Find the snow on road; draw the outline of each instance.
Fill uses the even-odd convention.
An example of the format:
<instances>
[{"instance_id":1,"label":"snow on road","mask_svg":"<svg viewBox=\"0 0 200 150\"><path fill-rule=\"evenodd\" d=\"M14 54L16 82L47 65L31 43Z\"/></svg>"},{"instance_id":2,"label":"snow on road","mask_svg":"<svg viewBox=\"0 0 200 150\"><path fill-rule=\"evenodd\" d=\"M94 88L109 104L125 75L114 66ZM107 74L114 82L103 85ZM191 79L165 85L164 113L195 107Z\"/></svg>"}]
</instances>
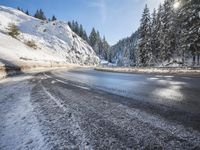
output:
<instances>
[{"instance_id":1,"label":"snow on road","mask_svg":"<svg viewBox=\"0 0 200 150\"><path fill-rule=\"evenodd\" d=\"M43 140L43 137L40 132L40 128L38 124L37 120L33 111L33 108L30 102L30 92L32 87L27 80L33 77L29 76L24 76L22 77L16 77L11 79L7 79L0 82L0 149L3 150L31 149L36 150L43 150L48 149L45 144Z\"/></svg>"}]
</instances>

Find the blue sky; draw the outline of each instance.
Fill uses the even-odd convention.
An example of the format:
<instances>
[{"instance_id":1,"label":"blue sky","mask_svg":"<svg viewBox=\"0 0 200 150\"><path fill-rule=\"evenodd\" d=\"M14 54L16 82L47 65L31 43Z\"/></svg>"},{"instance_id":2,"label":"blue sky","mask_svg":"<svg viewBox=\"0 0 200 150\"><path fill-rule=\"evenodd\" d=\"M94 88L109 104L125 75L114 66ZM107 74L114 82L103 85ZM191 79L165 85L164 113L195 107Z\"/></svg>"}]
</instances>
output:
<instances>
[{"instance_id":1,"label":"blue sky","mask_svg":"<svg viewBox=\"0 0 200 150\"><path fill-rule=\"evenodd\" d=\"M119 40L125 37L129 36L138 28L142 12L145 5L147 3L151 11L153 8L157 8L159 4L163 2L163 0L0 0L0 5L3 5L12 7L16 7L18 6L24 9L28 9L32 15L37 9L42 8L44 11L47 17L51 17L53 14L60 20L68 21L69 20L76 20L83 25L87 32L90 33L92 26L99 30L101 35L105 35L106 38L111 45L116 43Z\"/></svg>"}]
</instances>

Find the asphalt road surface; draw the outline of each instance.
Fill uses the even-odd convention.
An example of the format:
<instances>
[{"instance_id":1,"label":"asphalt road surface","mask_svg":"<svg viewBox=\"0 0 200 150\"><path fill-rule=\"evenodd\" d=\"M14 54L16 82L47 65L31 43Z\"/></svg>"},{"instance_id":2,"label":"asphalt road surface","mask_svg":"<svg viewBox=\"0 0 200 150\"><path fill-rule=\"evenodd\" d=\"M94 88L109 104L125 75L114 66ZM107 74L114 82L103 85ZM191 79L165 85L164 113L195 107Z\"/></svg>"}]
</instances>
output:
<instances>
[{"instance_id":1,"label":"asphalt road surface","mask_svg":"<svg viewBox=\"0 0 200 150\"><path fill-rule=\"evenodd\" d=\"M146 149L196 149L200 149L200 77L155 75L115 73L100 72L89 69L80 69L68 71L56 71L44 73L24 75L7 79L0 81L0 150L34 149L36 150L55 149Z\"/></svg>"}]
</instances>

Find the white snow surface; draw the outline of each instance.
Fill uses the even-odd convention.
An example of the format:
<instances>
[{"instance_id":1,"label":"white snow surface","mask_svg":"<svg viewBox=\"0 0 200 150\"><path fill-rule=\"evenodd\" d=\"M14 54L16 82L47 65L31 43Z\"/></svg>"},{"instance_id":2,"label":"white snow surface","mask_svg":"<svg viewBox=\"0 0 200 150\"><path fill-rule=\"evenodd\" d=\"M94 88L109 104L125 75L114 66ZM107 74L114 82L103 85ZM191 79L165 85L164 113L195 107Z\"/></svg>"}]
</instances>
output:
<instances>
[{"instance_id":1,"label":"white snow surface","mask_svg":"<svg viewBox=\"0 0 200 150\"><path fill-rule=\"evenodd\" d=\"M30 61L49 62L54 62L71 63L83 65L94 65L99 63L99 59L96 55L92 48L82 39L71 30L66 22L62 21L43 21L27 15L20 11L13 8L2 6L0 4L0 60L7 60L13 63L26 62ZM20 35L15 39L8 35L8 26L10 23L15 24L20 31ZM33 40L38 48L34 49L25 44L26 42ZM0 67L2 64L0 63Z\"/></svg>"},{"instance_id":2,"label":"white snow surface","mask_svg":"<svg viewBox=\"0 0 200 150\"><path fill-rule=\"evenodd\" d=\"M30 96L32 87L27 80L32 79L32 76L19 76L21 77L10 78L3 80L0 81L0 117L0 149L3 150L17 150L21 149L26 150L32 149L30 150L45 150L49 149L47 145L45 144L43 135L42 135L40 131L41 129L34 113L33 107L30 101Z\"/></svg>"}]
</instances>

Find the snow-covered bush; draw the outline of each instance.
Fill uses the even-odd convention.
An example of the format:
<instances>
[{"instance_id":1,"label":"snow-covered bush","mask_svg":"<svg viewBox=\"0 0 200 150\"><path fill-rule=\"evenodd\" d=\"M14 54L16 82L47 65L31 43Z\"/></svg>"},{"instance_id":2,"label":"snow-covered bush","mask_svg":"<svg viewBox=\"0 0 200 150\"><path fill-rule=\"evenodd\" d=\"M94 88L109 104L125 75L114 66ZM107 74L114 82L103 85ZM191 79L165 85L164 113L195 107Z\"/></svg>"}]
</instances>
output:
<instances>
[{"instance_id":1,"label":"snow-covered bush","mask_svg":"<svg viewBox=\"0 0 200 150\"><path fill-rule=\"evenodd\" d=\"M14 23L10 23L8 26L8 34L13 37L15 38L20 34L19 30L15 24Z\"/></svg>"},{"instance_id":2,"label":"snow-covered bush","mask_svg":"<svg viewBox=\"0 0 200 150\"><path fill-rule=\"evenodd\" d=\"M25 42L26 45L32 48L37 49L37 45L36 45L34 40L27 40L29 41Z\"/></svg>"}]
</instances>

